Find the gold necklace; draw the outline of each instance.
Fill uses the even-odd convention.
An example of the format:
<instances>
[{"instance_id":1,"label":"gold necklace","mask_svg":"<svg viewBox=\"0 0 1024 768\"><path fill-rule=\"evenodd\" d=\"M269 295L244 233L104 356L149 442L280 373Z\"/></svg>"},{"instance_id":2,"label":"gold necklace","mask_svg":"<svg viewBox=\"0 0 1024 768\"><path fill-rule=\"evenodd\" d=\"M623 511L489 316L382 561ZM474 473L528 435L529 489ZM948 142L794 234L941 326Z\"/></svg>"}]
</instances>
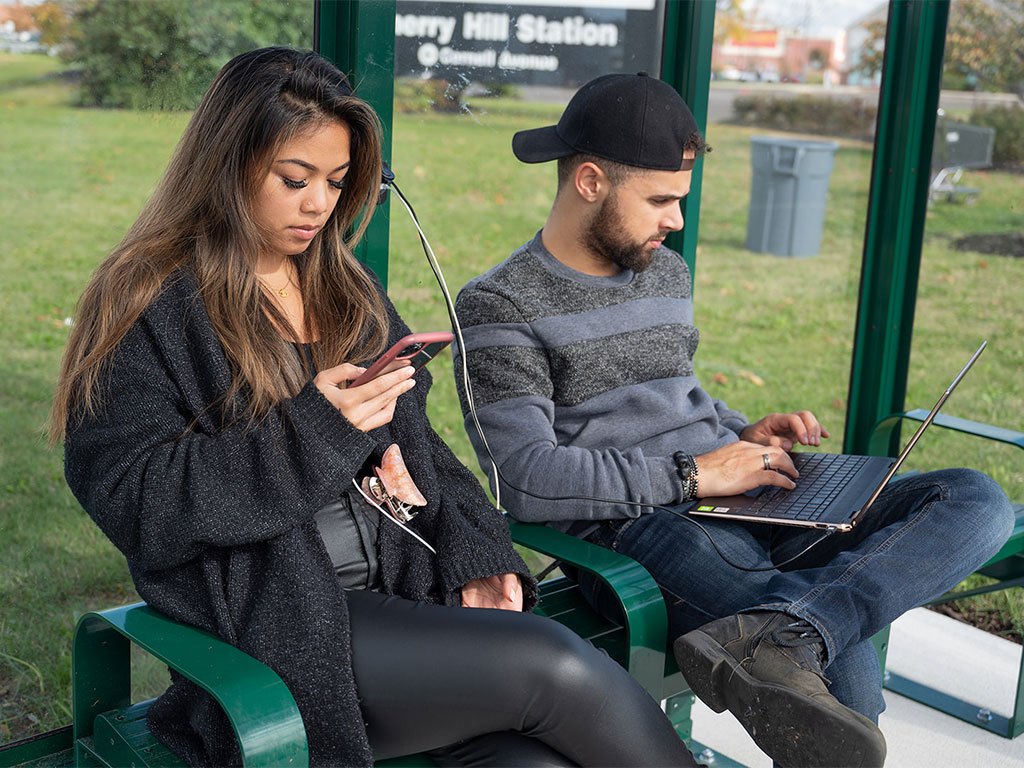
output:
<instances>
[{"instance_id":1,"label":"gold necklace","mask_svg":"<svg viewBox=\"0 0 1024 768\"><path fill-rule=\"evenodd\" d=\"M294 284L293 283L291 275L289 272L285 285L279 289L275 289L262 277L259 279L268 287L275 292L282 298L287 298L289 294L288 295L287 289Z\"/></svg>"}]
</instances>

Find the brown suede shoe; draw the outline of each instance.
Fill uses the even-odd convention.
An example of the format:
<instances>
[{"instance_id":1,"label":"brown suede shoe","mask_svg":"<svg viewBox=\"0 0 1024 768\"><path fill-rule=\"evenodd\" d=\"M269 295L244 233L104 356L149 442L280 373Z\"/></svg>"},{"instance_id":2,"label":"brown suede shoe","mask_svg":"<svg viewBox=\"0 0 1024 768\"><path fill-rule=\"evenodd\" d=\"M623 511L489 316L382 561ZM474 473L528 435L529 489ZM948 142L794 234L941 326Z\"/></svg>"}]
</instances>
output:
<instances>
[{"instance_id":1,"label":"brown suede shoe","mask_svg":"<svg viewBox=\"0 0 1024 768\"><path fill-rule=\"evenodd\" d=\"M822 639L809 623L777 611L762 611L721 618L678 638L673 647L678 666L697 697L717 713L729 708L758 746L778 764L791 768L815 768L845 766L883 766L887 747L881 731L868 718L846 707L828 693L819 655L825 650Z\"/></svg>"}]
</instances>

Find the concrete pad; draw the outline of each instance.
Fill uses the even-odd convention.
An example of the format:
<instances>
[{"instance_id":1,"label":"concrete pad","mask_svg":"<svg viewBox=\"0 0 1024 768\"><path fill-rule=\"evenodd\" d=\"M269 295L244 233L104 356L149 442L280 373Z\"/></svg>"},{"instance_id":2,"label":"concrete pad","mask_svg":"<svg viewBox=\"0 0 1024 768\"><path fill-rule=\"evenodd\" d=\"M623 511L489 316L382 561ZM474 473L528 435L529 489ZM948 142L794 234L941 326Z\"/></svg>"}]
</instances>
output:
<instances>
[{"instance_id":1,"label":"concrete pad","mask_svg":"<svg viewBox=\"0 0 1024 768\"><path fill-rule=\"evenodd\" d=\"M1005 716L1011 716L1017 678L1021 664L1021 646L924 608L911 611L893 624L890 640L888 669L903 676L986 707ZM944 766L983 766L987 768L1020 768L1024 763L1024 735L1011 741L887 690L884 694L887 706L879 724L886 737L888 749L887 765L902 768L934 768ZM716 714L698 701L693 707L693 737L714 750L750 768L771 768L772 764L729 713Z\"/></svg>"},{"instance_id":2,"label":"concrete pad","mask_svg":"<svg viewBox=\"0 0 1024 768\"><path fill-rule=\"evenodd\" d=\"M921 608L909 612L892 624L887 669L908 678L1008 717L1012 715L1018 675L1021 663L1021 646L934 611Z\"/></svg>"}]
</instances>

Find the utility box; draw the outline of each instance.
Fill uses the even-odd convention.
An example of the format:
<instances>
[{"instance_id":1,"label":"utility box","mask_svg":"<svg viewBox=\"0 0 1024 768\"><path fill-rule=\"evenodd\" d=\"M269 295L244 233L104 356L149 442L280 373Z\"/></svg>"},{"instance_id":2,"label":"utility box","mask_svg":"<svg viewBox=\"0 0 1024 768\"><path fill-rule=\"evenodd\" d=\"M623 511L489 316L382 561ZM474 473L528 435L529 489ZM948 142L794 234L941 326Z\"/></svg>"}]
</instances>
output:
<instances>
[{"instance_id":1,"label":"utility box","mask_svg":"<svg viewBox=\"0 0 1024 768\"><path fill-rule=\"evenodd\" d=\"M941 112L937 120L931 167L933 174L929 187L930 201L943 197L952 202L962 199L970 203L977 197L979 190L973 187L961 186L959 182L965 169L977 169L991 167L995 134L995 128L948 121Z\"/></svg>"},{"instance_id":2,"label":"utility box","mask_svg":"<svg viewBox=\"0 0 1024 768\"><path fill-rule=\"evenodd\" d=\"M752 251L792 257L814 256L819 252L824 223L827 192L838 143L775 137L756 137L751 137L751 152L752 176L746 242L746 248Z\"/></svg>"}]
</instances>

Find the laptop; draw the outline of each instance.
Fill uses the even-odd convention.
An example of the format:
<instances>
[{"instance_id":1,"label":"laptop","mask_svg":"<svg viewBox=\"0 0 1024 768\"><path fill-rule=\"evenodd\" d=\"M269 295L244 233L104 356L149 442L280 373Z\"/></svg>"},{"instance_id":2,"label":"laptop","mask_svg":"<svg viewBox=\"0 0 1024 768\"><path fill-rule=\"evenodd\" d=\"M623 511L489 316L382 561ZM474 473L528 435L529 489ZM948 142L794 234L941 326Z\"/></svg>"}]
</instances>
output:
<instances>
[{"instance_id":1,"label":"laptop","mask_svg":"<svg viewBox=\"0 0 1024 768\"><path fill-rule=\"evenodd\" d=\"M860 521L894 475L955 388L986 347L988 341L985 340L945 391L897 458L818 453L795 453L790 455L800 475L794 489L788 490L773 486L763 486L736 496L702 498L689 512L693 515L812 528L849 531Z\"/></svg>"}]
</instances>

